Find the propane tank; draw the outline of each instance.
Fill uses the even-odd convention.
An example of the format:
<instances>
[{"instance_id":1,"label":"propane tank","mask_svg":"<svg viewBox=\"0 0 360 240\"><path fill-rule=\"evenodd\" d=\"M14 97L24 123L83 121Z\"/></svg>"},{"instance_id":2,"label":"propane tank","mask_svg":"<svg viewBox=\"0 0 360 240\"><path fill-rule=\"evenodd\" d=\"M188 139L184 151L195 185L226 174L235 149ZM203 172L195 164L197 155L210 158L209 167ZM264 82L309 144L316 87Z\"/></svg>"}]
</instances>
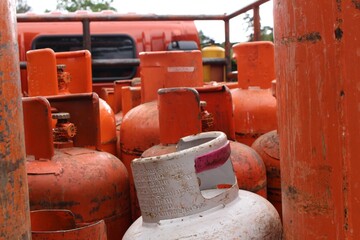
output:
<instances>
[{"instance_id":1,"label":"propane tank","mask_svg":"<svg viewBox=\"0 0 360 240\"><path fill-rule=\"evenodd\" d=\"M280 216L282 216L281 191L280 165L279 140L277 130L274 130L264 134L255 140L255 141L252 145L252 147L261 157L266 167L267 185L267 198L274 206L277 210Z\"/></svg>"},{"instance_id":2,"label":"propane tank","mask_svg":"<svg viewBox=\"0 0 360 240\"><path fill-rule=\"evenodd\" d=\"M360 239L360 217L358 213L360 196L359 185L360 180L359 167L360 126L359 121L360 116L359 107L360 52L359 1L304 1L298 0L292 1L278 0L274 6L276 56L278 89L277 93L278 105L280 147L283 215L284 232L286 239Z\"/></svg>"},{"instance_id":3,"label":"propane tank","mask_svg":"<svg viewBox=\"0 0 360 240\"><path fill-rule=\"evenodd\" d=\"M232 149L231 156L230 156L238 182L239 188L256 193L266 198L267 195L266 190L266 171L265 166L260 156L250 147L244 144L235 141L235 136L233 116L233 105L230 91L227 86L221 85L216 85L212 86L207 86L196 88L200 96L201 102L206 102L206 106L201 107L212 116L212 120L209 121L208 117L202 119L202 132L214 130L224 132L230 140L230 144ZM212 123L210 129L208 122Z\"/></svg>"},{"instance_id":4,"label":"propane tank","mask_svg":"<svg viewBox=\"0 0 360 240\"><path fill-rule=\"evenodd\" d=\"M123 117L120 132L120 158L124 163L127 168L129 173L130 187L132 206L132 212L135 213L136 196L130 165L131 161L139 156L147 149L159 143L159 130L157 101L157 90L163 87L167 88L185 86L183 87L202 86L202 59L200 51L172 51L170 52L146 52L140 53L141 79L141 98L142 104L132 109ZM132 218L135 220L138 216Z\"/></svg>"},{"instance_id":5,"label":"propane tank","mask_svg":"<svg viewBox=\"0 0 360 240\"><path fill-rule=\"evenodd\" d=\"M141 98L140 91L140 87L137 91L133 90L138 87L131 87L135 81L132 80L123 80L119 81L114 81L114 101L116 129L117 144L116 146L117 156L121 156L120 149L120 129L123 117L129 110L136 106L140 104ZM127 90L123 90L123 88L126 89Z\"/></svg>"},{"instance_id":6,"label":"propane tank","mask_svg":"<svg viewBox=\"0 0 360 240\"><path fill-rule=\"evenodd\" d=\"M266 167L267 185L267 192L268 200L272 203L279 213L280 217L282 217L281 185L280 168L280 153L278 131L274 130L259 136L251 146L261 157ZM273 97L276 97L276 80L273 80L271 88Z\"/></svg>"},{"instance_id":7,"label":"propane tank","mask_svg":"<svg viewBox=\"0 0 360 240\"><path fill-rule=\"evenodd\" d=\"M25 163L24 135L23 131L21 98L20 87L19 56L16 38L16 15L15 10L16 6L15 1L7 0L0 2L0 44L1 48L0 55L0 136L0 215L0 239L31 239L30 230L30 221L28 189L26 174Z\"/></svg>"},{"instance_id":8,"label":"propane tank","mask_svg":"<svg viewBox=\"0 0 360 240\"><path fill-rule=\"evenodd\" d=\"M131 163L142 215L127 231L123 240L150 239L216 239L281 239L282 229L280 219L274 207L265 199L255 194L238 189L236 179L234 175L230 158L230 146L225 134L220 132L207 132L182 138L177 145L176 151L168 154L146 158L136 159Z\"/></svg>"},{"instance_id":9,"label":"propane tank","mask_svg":"<svg viewBox=\"0 0 360 240\"><path fill-rule=\"evenodd\" d=\"M142 103L157 100L157 90L161 88L178 87L198 87L203 85L203 72L201 51L197 50L191 51L175 51L143 52L139 54L141 71L141 89Z\"/></svg>"},{"instance_id":10,"label":"propane tank","mask_svg":"<svg viewBox=\"0 0 360 240\"><path fill-rule=\"evenodd\" d=\"M77 225L84 225L102 220L106 223L108 239L119 239L124 233L131 222L128 179L128 175L125 167L119 159L106 152L101 152L93 149L100 149L99 132L99 119L98 98L96 94L73 94L67 95L50 97L46 99L42 97L23 98L27 161L27 169L31 210L50 209L67 209L73 212ZM51 113L52 109L56 109L58 113L53 117L57 119L56 127L52 130ZM55 138L57 144L53 143Z\"/></svg>"},{"instance_id":11,"label":"propane tank","mask_svg":"<svg viewBox=\"0 0 360 240\"><path fill-rule=\"evenodd\" d=\"M218 82L224 82L225 80L225 69L223 65L205 65L204 64L203 69L204 82L209 82L213 81ZM209 46L204 47L201 51L202 53L202 57L205 58L225 58L225 49L219 46L215 45L214 41L211 41Z\"/></svg>"},{"instance_id":12,"label":"propane tank","mask_svg":"<svg viewBox=\"0 0 360 240\"><path fill-rule=\"evenodd\" d=\"M91 53L87 50L64 52L59 52L55 53L52 49L40 49L36 50L31 50L27 52L28 93L28 96L43 96L58 95L80 93L88 93L92 92ZM102 99L99 99L100 113L101 150L108 152L116 156L116 126L114 113L110 106Z\"/></svg>"},{"instance_id":13,"label":"propane tank","mask_svg":"<svg viewBox=\"0 0 360 240\"><path fill-rule=\"evenodd\" d=\"M75 217L71 211L67 210L38 210L31 212L31 220L32 236L32 240L62 240L67 239L86 240L90 239L99 240L107 240L106 230L106 226L103 220L83 226L77 226L75 221Z\"/></svg>"},{"instance_id":14,"label":"propane tank","mask_svg":"<svg viewBox=\"0 0 360 240\"><path fill-rule=\"evenodd\" d=\"M234 116L236 140L249 146L254 142L258 136L277 128L276 109L276 100L271 93L271 81L275 79L274 54L274 45L270 42L258 41L256 42L240 43L233 46L234 54L237 62L238 74L238 88L231 90L234 104Z\"/></svg>"}]
</instances>

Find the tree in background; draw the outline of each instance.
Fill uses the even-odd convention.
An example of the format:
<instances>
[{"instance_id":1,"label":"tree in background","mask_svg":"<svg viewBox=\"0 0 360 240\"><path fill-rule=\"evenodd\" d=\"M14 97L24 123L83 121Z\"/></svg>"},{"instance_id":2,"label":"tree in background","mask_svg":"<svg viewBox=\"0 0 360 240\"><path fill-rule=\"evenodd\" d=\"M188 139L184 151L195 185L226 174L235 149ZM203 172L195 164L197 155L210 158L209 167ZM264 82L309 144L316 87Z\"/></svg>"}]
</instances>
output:
<instances>
[{"instance_id":1,"label":"tree in background","mask_svg":"<svg viewBox=\"0 0 360 240\"><path fill-rule=\"evenodd\" d=\"M70 12L73 12L77 10L90 10L94 12L98 12L102 10L112 10L116 11L115 7L111 7L111 3L112 4L114 0L57 0L57 9L60 10L66 10Z\"/></svg>"},{"instance_id":2,"label":"tree in background","mask_svg":"<svg viewBox=\"0 0 360 240\"><path fill-rule=\"evenodd\" d=\"M16 13L25 13L29 11L30 9L31 11L31 7L27 4L27 0L18 0L17 2L16 9Z\"/></svg>"},{"instance_id":3,"label":"tree in background","mask_svg":"<svg viewBox=\"0 0 360 240\"><path fill-rule=\"evenodd\" d=\"M248 41L254 41L254 36L253 29L254 31L253 17L246 13L243 19L244 20L246 25L245 29L247 32L250 31L252 32L246 37L248 37ZM273 34L273 28L269 26L262 26L260 29L260 40L267 41L274 41Z\"/></svg>"}]
</instances>

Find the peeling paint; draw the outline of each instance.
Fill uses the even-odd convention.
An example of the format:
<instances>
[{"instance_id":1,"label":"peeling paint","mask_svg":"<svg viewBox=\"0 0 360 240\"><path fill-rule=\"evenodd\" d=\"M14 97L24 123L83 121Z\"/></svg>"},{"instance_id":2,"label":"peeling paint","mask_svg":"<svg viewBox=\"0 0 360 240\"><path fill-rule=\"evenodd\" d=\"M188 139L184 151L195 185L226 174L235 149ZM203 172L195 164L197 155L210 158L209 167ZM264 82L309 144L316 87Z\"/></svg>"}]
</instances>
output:
<instances>
[{"instance_id":1,"label":"peeling paint","mask_svg":"<svg viewBox=\"0 0 360 240\"><path fill-rule=\"evenodd\" d=\"M342 38L343 34L343 30L339 27L337 27L334 32L335 33L335 37L339 42Z\"/></svg>"},{"instance_id":2,"label":"peeling paint","mask_svg":"<svg viewBox=\"0 0 360 240\"><path fill-rule=\"evenodd\" d=\"M315 43L321 40L322 38L319 32L313 32L306 34L296 37L283 37L281 40L281 44L287 44L296 42L300 42L300 43L304 42L308 42Z\"/></svg>"},{"instance_id":3,"label":"peeling paint","mask_svg":"<svg viewBox=\"0 0 360 240\"><path fill-rule=\"evenodd\" d=\"M352 2L354 5L356 9L360 10L360 1L358 0L352 0Z\"/></svg>"}]
</instances>

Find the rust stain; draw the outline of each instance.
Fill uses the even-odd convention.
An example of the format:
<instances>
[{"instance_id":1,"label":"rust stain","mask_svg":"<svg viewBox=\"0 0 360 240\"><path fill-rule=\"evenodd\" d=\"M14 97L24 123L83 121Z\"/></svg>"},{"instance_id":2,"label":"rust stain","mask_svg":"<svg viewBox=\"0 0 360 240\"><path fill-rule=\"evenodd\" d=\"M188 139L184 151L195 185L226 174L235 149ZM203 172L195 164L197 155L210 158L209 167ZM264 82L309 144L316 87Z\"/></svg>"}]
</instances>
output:
<instances>
[{"instance_id":1,"label":"rust stain","mask_svg":"<svg viewBox=\"0 0 360 240\"><path fill-rule=\"evenodd\" d=\"M356 9L360 10L360 1L358 0L352 0L352 2L354 5Z\"/></svg>"},{"instance_id":2,"label":"rust stain","mask_svg":"<svg viewBox=\"0 0 360 240\"><path fill-rule=\"evenodd\" d=\"M328 205L326 199L321 198L317 198L310 194L300 191L294 186L289 185L285 192L286 197L290 200L291 200L294 207L299 213L304 212L307 214L314 215L312 216L320 215L324 215L328 214L331 209Z\"/></svg>"},{"instance_id":3,"label":"rust stain","mask_svg":"<svg viewBox=\"0 0 360 240\"><path fill-rule=\"evenodd\" d=\"M336 0L337 5L337 9L340 13L342 10L342 5L341 7L342 0Z\"/></svg>"},{"instance_id":4,"label":"rust stain","mask_svg":"<svg viewBox=\"0 0 360 240\"><path fill-rule=\"evenodd\" d=\"M281 40L281 44L287 44L295 42L303 43L304 42L308 42L315 43L319 41L321 41L322 38L319 32L313 32L306 34L296 37L283 37Z\"/></svg>"},{"instance_id":5,"label":"rust stain","mask_svg":"<svg viewBox=\"0 0 360 240\"><path fill-rule=\"evenodd\" d=\"M335 33L335 37L339 42L342 38L343 34L343 30L339 27L337 27L334 32Z\"/></svg>"}]
</instances>

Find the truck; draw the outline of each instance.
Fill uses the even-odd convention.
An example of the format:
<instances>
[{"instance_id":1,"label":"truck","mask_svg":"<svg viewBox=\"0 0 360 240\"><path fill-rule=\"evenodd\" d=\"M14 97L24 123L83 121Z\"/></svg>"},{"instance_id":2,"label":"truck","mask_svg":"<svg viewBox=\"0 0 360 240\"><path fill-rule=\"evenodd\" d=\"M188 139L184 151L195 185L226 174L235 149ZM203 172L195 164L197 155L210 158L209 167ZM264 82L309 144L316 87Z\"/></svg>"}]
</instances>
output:
<instances>
[{"instance_id":1,"label":"truck","mask_svg":"<svg viewBox=\"0 0 360 240\"><path fill-rule=\"evenodd\" d=\"M193 20L173 20L157 21L151 20L151 16L145 20L140 15L130 14L123 15L119 21L104 21L104 18L111 19L119 15L112 11L107 10L100 12L78 11L74 13L68 13L54 12L43 14L36 14L32 13L22 14L18 14L17 30L18 34L19 57L21 62L26 63L26 52L33 49L50 48L57 52L74 51L84 49L90 50L93 61L92 73L94 90L109 86L116 80L132 79L139 76L138 59L139 53L145 51L157 51L190 50L200 49L200 42L197 30ZM27 91L26 70L25 63L21 71L22 91L25 95ZM62 17L64 21L54 21ZM87 40L85 31L89 33ZM100 18L102 21L95 21Z\"/></svg>"}]
</instances>

